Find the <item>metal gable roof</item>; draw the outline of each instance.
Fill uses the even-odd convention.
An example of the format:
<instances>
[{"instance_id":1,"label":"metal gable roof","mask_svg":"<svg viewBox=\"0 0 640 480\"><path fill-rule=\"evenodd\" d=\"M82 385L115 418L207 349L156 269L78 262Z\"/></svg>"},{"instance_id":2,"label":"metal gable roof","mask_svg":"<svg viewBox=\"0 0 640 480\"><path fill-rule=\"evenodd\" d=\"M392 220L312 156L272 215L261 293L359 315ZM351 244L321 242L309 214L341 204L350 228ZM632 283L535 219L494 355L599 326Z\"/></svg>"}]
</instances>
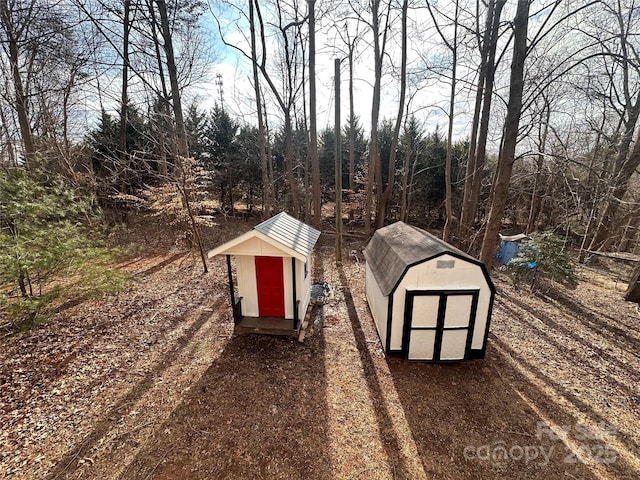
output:
<instances>
[{"instance_id":1,"label":"metal gable roof","mask_svg":"<svg viewBox=\"0 0 640 480\"><path fill-rule=\"evenodd\" d=\"M255 230L280 243L290 248L296 252L306 257L311 253L320 235L319 231L294 218L283 212L282 212L253 227Z\"/></svg>"},{"instance_id":2,"label":"metal gable roof","mask_svg":"<svg viewBox=\"0 0 640 480\"><path fill-rule=\"evenodd\" d=\"M394 290L408 268L413 265L448 252L459 258L471 261L472 263L479 264L476 259L429 233L419 228L401 222L397 222L376 231L364 251L365 258L370 267L383 295L387 296Z\"/></svg>"}]
</instances>

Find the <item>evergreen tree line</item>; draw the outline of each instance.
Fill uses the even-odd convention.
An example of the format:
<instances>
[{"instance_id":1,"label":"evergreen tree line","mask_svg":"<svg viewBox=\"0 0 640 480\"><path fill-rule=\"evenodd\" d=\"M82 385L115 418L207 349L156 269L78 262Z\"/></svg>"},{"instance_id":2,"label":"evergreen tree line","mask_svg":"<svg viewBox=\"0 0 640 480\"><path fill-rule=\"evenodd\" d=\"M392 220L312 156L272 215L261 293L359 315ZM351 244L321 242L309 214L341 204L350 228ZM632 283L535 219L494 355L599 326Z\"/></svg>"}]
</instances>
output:
<instances>
[{"instance_id":1,"label":"evergreen tree line","mask_svg":"<svg viewBox=\"0 0 640 480\"><path fill-rule=\"evenodd\" d=\"M566 145L557 144L544 156L533 154L524 156L515 168L504 217L504 231L508 233L528 232L553 228L578 248L607 187L618 151L615 138L604 138L590 150L569 152ZM201 213L232 213L237 206L256 213L261 213L263 188L257 142L258 128L233 118L225 109L218 105L206 112L193 103L186 109L185 124L190 152L200 169ZM174 182L171 171L175 159L169 142L164 147L164 154L159 154L158 130L152 115L143 115L130 106L127 124L127 163L125 169L118 155L119 118L104 112L98 125L76 149L90 154L94 191L105 207L119 207L109 201L116 192L139 196L146 186ZM393 194L387 210L386 221L399 220L404 188L408 199L408 216L401 219L426 227L441 227L445 214L445 163L447 147L443 132L437 125L430 130L411 116L401 130L396 158ZM343 125L341 137L343 195L351 221L360 226L366 180L369 142L359 120L355 118L355 159L354 179L350 179L349 158L349 119ZM276 210L291 210L291 204L284 157L284 131L278 130L268 135L269 167L273 173ZM318 135L322 204L335 202L335 131L325 127ZM308 160L308 132L300 122L294 130L295 179L298 195L310 202L310 166ZM617 234L611 237L608 247L620 251L632 251L636 248L637 227L640 217L635 207L636 187L631 182L630 203L623 213ZM468 156L468 141L462 140L453 143L452 181L454 209L459 212L463 195ZM393 133L392 121L383 120L379 129L379 141L382 164L382 179L386 184ZM498 158L489 154L482 174L483 180L478 218L484 218ZM409 159L407 173L403 164L407 154ZM299 216L305 221L303 209ZM406 174L406 186L401 182Z\"/></svg>"},{"instance_id":2,"label":"evergreen tree line","mask_svg":"<svg viewBox=\"0 0 640 480\"><path fill-rule=\"evenodd\" d=\"M209 111L204 111L193 104L187 108L185 122L190 154L198 164L202 183L198 190L210 211L200 213L231 213L238 207L260 213L263 188L257 146L257 127L239 122L217 104ZM128 160L124 166L118 156L119 119L103 111L98 127L87 136L86 145L92 153L91 162L99 195L109 207L108 197L116 192L138 196L146 186L162 184L171 180L171 172L162 169L161 158L168 159L169 171L173 162L169 148L161 156L153 122L138 113L135 108L129 108L127 144ZM412 117L403 129L398 147L398 158L410 157L410 173L411 215L414 221L423 225L430 221L442 221L444 213L446 140L438 126L429 132ZM349 157L349 122L343 127L341 137L343 197L357 213L362 209L361 198L366 178L368 140L356 117L355 165L354 178L350 180ZM319 161L323 203L335 202L335 131L329 127L319 131ZM285 179L284 132L276 131L269 136L268 150L275 186L276 210L290 209L290 197ZM294 129L295 174L298 193L303 199L311 194L307 184L311 175L308 160L308 133L302 124ZM464 163L467 155L468 144L464 140L453 144L454 158L453 170L456 201L461 202ZM387 182L393 127L391 121L382 121L379 131L383 181ZM402 193L398 184L389 207L389 219L398 218ZM402 167L398 161L396 179L401 179Z\"/></svg>"}]
</instances>

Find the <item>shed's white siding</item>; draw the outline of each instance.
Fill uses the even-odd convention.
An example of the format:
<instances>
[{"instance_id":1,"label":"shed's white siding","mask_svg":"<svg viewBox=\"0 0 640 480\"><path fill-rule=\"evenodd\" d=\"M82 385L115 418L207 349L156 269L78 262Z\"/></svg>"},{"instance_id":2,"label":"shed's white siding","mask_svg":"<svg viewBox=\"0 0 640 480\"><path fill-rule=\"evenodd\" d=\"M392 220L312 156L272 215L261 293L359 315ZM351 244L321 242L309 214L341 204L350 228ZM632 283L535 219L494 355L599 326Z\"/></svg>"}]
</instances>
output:
<instances>
[{"instance_id":1,"label":"shed's white siding","mask_svg":"<svg viewBox=\"0 0 640 480\"><path fill-rule=\"evenodd\" d=\"M285 318L289 319L293 319L293 283L292 274L291 257L283 257L282 259L283 263L284 292L285 314ZM296 285L298 294L298 296L300 291ZM297 271L296 276L297 278Z\"/></svg>"},{"instance_id":2,"label":"shed's white siding","mask_svg":"<svg viewBox=\"0 0 640 480\"><path fill-rule=\"evenodd\" d=\"M366 295L371 312L374 319L383 348L385 348L386 343L387 329L388 305L389 297L383 295L368 263L366 263L366 272L365 283Z\"/></svg>"},{"instance_id":3,"label":"shed's white siding","mask_svg":"<svg viewBox=\"0 0 640 480\"><path fill-rule=\"evenodd\" d=\"M465 260L445 254L409 268L394 293L393 304L390 350L401 350L402 344L406 290L456 290L479 289L479 296L471 349L482 349L490 305L491 291L481 267ZM439 261L454 262L452 268L436 268ZM367 299L372 298L367 289Z\"/></svg>"},{"instance_id":4,"label":"shed's white siding","mask_svg":"<svg viewBox=\"0 0 640 480\"><path fill-rule=\"evenodd\" d=\"M254 236L230 248L223 253L227 254L241 256L282 256L282 250L260 238Z\"/></svg>"},{"instance_id":5,"label":"shed's white siding","mask_svg":"<svg viewBox=\"0 0 640 480\"><path fill-rule=\"evenodd\" d=\"M306 260L307 268L307 274L305 278L305 262L296 261L297 268L296 272L297 284L297 296L300 301L300 305L298 315L299 320L302 321L307 311L311 298L311 255L309 255Z\"/></svg>"},{"instance_id":6,"label":"shed's white siding","mask_svg":"<svg viewBox=\"0 0 640 480\"><path fill-rule=\"evenodd\" d=\"M296 279L296 298L300 301L298 311L298 319L302 321L305 314L310 301L311 279L310 273L305 279L304 274L304 262L295 259ZM291 257L283 257L284 273L285 295L285 318L290 319L294 319L293 295L292 263Z\"/></svg>"},{"instance_id":7,"label":"shed's white siding","mask_svg":"<svg viewBox=\"0 0 640 480\"><path fill-rule=\"evenodd\" d=\"M258 309L257 288L255 262L255 256L240 255L235 257L236 269L236 276L238 284L238 296L242 298L241 303L242 311L242 315L250 317L259 317Z\"/></svg>"}]
</instances>

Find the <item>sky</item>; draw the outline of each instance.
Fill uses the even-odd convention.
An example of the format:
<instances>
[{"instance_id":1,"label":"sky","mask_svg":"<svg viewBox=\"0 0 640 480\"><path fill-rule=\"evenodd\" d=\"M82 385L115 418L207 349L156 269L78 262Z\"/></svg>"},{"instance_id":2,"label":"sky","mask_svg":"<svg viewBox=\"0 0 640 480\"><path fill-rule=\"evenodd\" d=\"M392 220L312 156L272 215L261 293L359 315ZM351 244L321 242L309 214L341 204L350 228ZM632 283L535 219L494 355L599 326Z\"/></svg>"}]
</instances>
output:
<instances>
[{"instance_id":1,"label":"sky","mask_svg":"<svg viewBox=\"0 0 640 480\"><path fill-rule=\"evenodd\" d=\"M210 108L219 101L218 89L215 83L217 74L222 77L224 106L231 113L246 122L255 124L255 112L251 66L249 61L219 40L218 28L211 12L203 19L205 30L213 36L217 59L210 69L210 79L198 93L203 108ZM335 21L321 23L316 35L317 53L317 117L319 130L333 127L335 102L334 87L334 58L343 57L341 64L341 119L344 126L349 113L348 79L349 69L345 53L338 48L341 42L335 30L327 27ZM412 94L411 110L424 122L426 130L433 131L437 124L442 132L446 131L448 119L448 98L451 85L445 76L438 81L422 81L421 88L417 92L410 87L407 94ZM373 50L364 44L370 38L366 38L359 44L354 72L354 110L365 130L369 132L373 89ZM447 61L432 34L423 39L424 28L431 20L427 18L428 13L423 9L412 12L414 32L423 30L410 39L409 68L416 70L425 63L425 50L428 46L438 56L441 63ZM399 81L388 74L383 78L380 118L395 121L398 109ZM234 24L236 16L219 8L211 7L225 29L227 42L247 45L243 30ZM458 137L465 136L469 121L469 107L465 96L459 94L457 98L456 133ZM399 74L399 41L393 39L388 48L389 55L385 60L385 69ZM282 120L277 114L277 104L268 105L271 116L271 126ZM355 22L350 22L351 33L355 32ZM369 36L366 28L360 25L359 29ZM464 72L467 77L474 73ZM269 88L264 83L262 89Z\"/></svg>"},{"instance_id":2,"label":"sky","mask_svg":"<svg viewBox=\"0 0 640 480\"><path fill-rule=\"evenodd\" d=\"M368 136L370 128L374 66L371 29L362 23L358 24L351 13L340 10L347 2L341 2L327 14L318 13L316 40L317 48L317 111L318 129L333 128L335 103L333 79L334 59L339 56L344 59L341 64L341 122L344 126L349 115L348 68L344 45L339 34L348 30L353 38L357 28L362 37L356 52L354 83L354 110ZM422 124L425 133L432 132L437 128L445 135L448 127L451 66L452 55L437 31L424 2L418 2L409 9L409 32L408 59L409 84L407 94L410 110ZM216 16L228 42L243 46L248 52L247 25L237 22L243 15L214 3L203 21L203 27L213 40L217 56L210 68L210 79L199 92L199 103L204 108L209 108L219 101L218 89L214 82L219 74L223 84L224 106L233 115L249 124L256 124L251 65L247 59L220 41ZM475 38L470 33L476 22L475 1L461 1L460 23L469 28L459 27L460 46L457 70L458 81L454 104L454 140L463 140L469 137L479 57ZM503 58L498 67L495 90L496 98L492 106L492 126L489 139L489 149L497 150L500 141L502 120L509 91L509 69L511 57L509 21L514 17L517 0L509 0L503 12L503 25L499 51L504 50ZM394 19L384 61L380 115L380 122L385 119L394 122L398 112L400 57L399 22L398 11L391 13ZM435 10L440 31L450 41L454 34L450 8L455 2L432 1L433 5L448 11L445 15ZM546 13L553 2L535 2L531 12L538 12L530 18L530 39L540 28L545 29ZM281 125L282 119L274 100L267 102L270 128ZM565 55L566 45L564 39L549 45L542 55ZM568 3L555 12L555 18L565 14L575 2ZM273 59L278 49L272 40L268 45L269 59ZM266 23L271 19L263 6ZM319 9L328 4L318 0ZM269 91L264 81L261 89ZM482 14L480 23L485 22ZM536 72L526 72L535 76Z\"/></svg>"}]
</instances>

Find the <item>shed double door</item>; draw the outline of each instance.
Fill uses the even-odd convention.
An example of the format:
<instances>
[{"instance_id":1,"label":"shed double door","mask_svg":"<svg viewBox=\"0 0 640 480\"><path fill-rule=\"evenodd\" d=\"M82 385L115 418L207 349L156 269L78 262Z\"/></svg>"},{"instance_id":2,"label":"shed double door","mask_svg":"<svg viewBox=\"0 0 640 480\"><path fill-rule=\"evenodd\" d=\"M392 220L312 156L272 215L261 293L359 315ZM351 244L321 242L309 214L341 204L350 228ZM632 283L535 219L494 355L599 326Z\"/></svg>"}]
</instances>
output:
<instances>
[{"instance_id":1,"label":"shed double door","mask_svg":"<svg viewBox=\"0 0 640 480\"><path fill-rule=\"evenodd\" d=\"M467 359L471 346L479 293L479 290L444 290L438 291L429 290L425 291L407 291L405 299L405 309L403 347L404 352L408 359L421 360L448 361Z\"/></svg>"}]
</instances>

